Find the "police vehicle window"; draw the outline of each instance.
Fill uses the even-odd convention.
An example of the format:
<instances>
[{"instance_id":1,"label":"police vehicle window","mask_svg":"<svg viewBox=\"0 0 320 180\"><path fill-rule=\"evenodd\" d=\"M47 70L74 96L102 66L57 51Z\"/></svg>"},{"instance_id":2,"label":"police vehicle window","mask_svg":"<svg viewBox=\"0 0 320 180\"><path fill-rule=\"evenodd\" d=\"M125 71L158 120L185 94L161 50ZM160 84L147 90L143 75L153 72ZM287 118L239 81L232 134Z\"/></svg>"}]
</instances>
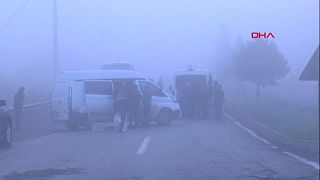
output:
<instances>
[{"instance_id":1,"label":"police vehicle window","mask_svg":"<svg viewBox=\"0 0 320 180\"><path fill-rule=\"evenodd\" d=\"M107 95L112 95L112 86L111 82L105 81L86 81L85 84L85 92L86 94L90 94Z\"/></svg>"}]
</instances>

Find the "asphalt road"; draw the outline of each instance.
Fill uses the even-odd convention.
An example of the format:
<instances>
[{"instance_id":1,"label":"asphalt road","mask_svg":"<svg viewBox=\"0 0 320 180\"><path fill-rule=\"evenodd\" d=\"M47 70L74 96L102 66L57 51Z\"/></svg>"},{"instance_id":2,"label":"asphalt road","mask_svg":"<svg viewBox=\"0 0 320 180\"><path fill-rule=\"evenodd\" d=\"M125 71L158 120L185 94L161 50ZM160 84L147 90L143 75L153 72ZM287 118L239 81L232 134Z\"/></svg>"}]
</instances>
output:
<instances>
[{"instance_id":1,"label":"asphalt road","mask_svg":"<svg viewBox=\"0 0 320 180\"><path fill-rule=\"evenodd\" d=\"M0 177L4 179L95 179L101 180L116 179L122 180L127 179L171 179L175 180L184 179L311 179L319 179L319 173L317 169L285 154L278 149L273 148L253 137L225 116L222 120L215 120L211 119L195 121L191 120L178 120L167 126L153 126L145 128L130 129L126 134L115 133L111 128L104 131L93 132L82 130L70 132L66 130L58 131L34 138L27 139L14 144L11 149L0 149Z\"/></svg>"}]
</instances>

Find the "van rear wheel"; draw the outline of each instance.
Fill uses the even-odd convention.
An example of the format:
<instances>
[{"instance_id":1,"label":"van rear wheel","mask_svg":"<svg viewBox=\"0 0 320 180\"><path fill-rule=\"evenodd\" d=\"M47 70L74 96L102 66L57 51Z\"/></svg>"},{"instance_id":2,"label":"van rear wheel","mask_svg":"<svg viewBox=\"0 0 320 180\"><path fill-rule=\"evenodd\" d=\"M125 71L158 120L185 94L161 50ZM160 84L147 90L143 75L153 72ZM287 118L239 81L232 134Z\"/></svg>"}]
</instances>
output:
<instances>
[{"instance_id":1,"label":"van rear wheel","mask_svg":"<svg viewBox=\"0 0 320 180\"><path fill-rule=\"evenodd\" d=\"M161 110L159 114L156 122L160 125L169 125L171 122L173 118L172 117L172 112L170 110L164 109L165 110Z\"/></svg>"},{"instance_id":2,"label":"van rear wheel","mask_svg":"<svg viewBox=\"0 0 320 180\"><path fill-rule=\"evenodd\" d=\"M6 147L10 147L12 144L12 127L10 125L6 124L3 128L1 137L2 137L0 142L1 146Z\"/></svg>"}]
</instances>

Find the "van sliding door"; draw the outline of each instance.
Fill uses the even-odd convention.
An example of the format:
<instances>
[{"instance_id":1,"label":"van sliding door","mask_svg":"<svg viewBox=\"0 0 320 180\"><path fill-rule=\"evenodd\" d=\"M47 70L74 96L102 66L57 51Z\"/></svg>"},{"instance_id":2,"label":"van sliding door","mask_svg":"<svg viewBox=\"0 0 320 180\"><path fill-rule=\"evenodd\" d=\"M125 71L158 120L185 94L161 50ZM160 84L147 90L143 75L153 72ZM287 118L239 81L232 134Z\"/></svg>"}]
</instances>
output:
<instances>
[{"instance_id":1,"label":"van sliding door","mask_svg":"<svg viewBox=\"0 0 320 180\"><path fill-rule=\"evenodd\" d=\"M112 120L113 114L113 98L112 93L113 91L112 82L108 80L92 80L88 81L83 82L85 86L85 91L86 103L89 115L89 120L96 122L104 122L108 120Z\"/></svg>"}]
</instances>

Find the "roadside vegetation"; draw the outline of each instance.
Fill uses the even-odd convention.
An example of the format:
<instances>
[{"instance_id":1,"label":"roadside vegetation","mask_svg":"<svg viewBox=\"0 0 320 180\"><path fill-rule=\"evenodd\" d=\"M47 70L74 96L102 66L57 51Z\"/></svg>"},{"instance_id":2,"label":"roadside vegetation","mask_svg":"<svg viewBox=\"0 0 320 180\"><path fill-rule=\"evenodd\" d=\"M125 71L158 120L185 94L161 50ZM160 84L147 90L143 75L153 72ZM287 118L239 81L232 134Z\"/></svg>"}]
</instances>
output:
<instances>
[{"instance_id":1,"label":"roadside vegetation","mask_svg":"<svg viewBox=\"0 0 320 180\"><path fill-rule=\"evenodd\" d=\"M247 96L245 100L243 97L234 95L234 96L228 98L228 105L233 108L238 110L247 115L262 123L268 127L284 135L294 138L309 140L319 140L319 118L318 110L317 106L311 104L303 103L299 103L291 101L277 97L265 94L261 95L261 103L259 104L259 108L253 108L254 102L255 101L254 96Z\"/></svg>"}]
</instances>

